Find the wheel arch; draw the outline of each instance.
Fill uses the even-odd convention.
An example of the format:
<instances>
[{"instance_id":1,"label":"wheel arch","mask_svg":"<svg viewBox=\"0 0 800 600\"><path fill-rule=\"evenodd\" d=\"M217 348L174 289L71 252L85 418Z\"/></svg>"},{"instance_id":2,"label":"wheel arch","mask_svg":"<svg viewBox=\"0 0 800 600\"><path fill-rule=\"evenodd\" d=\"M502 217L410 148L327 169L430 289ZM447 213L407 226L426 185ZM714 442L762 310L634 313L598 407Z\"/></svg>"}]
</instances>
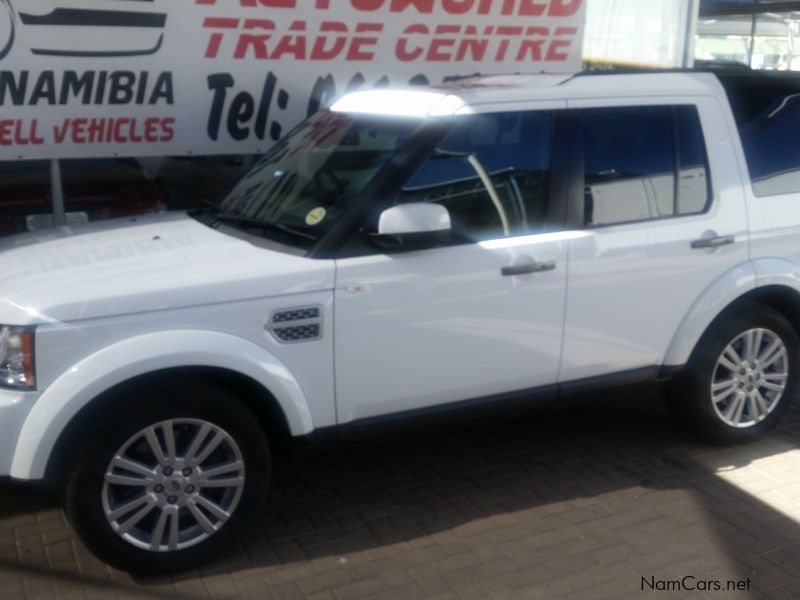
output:
<instances>
[{"instance_id":1,"label":"wheel arch","mask_svg":"<svg viewBox=\"0 0 800 600\"><path fill-rule=\"evenodd\" d=\"M261 383L242 373L223 368L202 366L187 366L164 369L140 375L120 383L102 393L82 408L68 423L57 438L46 464L44 478L45 486L56 491L61 488L68 471L71 457L82 450L92 431L99 424L94 416L102 414L102 409L109 407L120 392L138 387L146 388L153 385L176 383L180 381L186 381L202 385L206 383L222 388L233 393L254 416L267 439L272 451L285 447L291 438L291 431L285 415L274 395Z\"/></svg>"},{"instance_id":2,"label":"wheel arch","mask_svg":"<svg viewBox=\"0 0 800 600\"><path fill-rule=\"evenodd\" d=\"M63 465L58 462L70 449L70 443L98 402L108 400L122 387L150 381L154 378L199 377L225 387L238 395L264 426L268 434L278 440L312 432L314 427L310 408L299 384L285 366L271 353L251 342L228 334L200 331L172 331L145 335L120 342L96 352L67 370L42 393L23 424L18 437L11 468L11 476L20 479L40 479L57 475ZM86 373L94 375L87 380Z\"/></svg>"},{"instance_id":3,"label":"wheel arch","mask_svg":"<svg viewBox=\"0 0 800 600\"><path fill-rule=\"evenodd\" d=\"M769 306L786 317L800 336L800 268L785 260L769 259L746 263L738 266L714 282L694 304L684 319L667 352L664 362L665 367L678 367L686 364L703 336L722 319L743 304L755 302Z\"/></svg>"}]
</instances>

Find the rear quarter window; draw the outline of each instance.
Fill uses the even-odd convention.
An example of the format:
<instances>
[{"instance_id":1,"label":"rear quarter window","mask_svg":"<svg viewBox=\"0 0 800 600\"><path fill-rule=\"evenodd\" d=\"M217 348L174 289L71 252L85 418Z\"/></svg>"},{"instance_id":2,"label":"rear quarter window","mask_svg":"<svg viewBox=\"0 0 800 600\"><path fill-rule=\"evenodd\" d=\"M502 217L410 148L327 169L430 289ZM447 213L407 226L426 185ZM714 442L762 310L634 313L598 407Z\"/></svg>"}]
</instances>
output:
<instances>
[{"instance_id":1,"label":"rear quarter window","mask_svg":"<svg viewBox=\"0 0 800 600\"><path fill-rule=\"evenodd\" d=\"M800 78L780 77L722 78L738 127L748 167L754 194L758 196L768 196L800 192L800 100Z\"/></svg>"}]
</instances>

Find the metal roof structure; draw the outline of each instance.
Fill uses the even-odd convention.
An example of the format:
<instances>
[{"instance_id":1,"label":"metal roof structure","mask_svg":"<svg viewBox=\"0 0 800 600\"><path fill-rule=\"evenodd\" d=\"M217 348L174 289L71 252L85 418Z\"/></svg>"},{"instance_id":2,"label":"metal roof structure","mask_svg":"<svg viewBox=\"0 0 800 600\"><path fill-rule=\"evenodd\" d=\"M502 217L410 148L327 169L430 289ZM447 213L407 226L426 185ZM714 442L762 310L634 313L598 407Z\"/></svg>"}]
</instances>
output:
<instances>
[{"instance_id":1,"label":"metal roof structure","mask_svg":"<svg viewBox=\"0 0 800 600\"><path fill-rule=\"evenodd\" d=\"M755 0L701 0L700 9L700 16L706 17L732 15L753 14L776 12L800 11L800 0Z\"/></svg>"},{"instance_id":2,"label":"metal roof structure","mask_svg":"<svg viewBox=\"0 0 800 600\"><path fill-rule=\"evenodd\" d=\"M796 40L800 39L800 0L700 0L698 32L703 37L702 44L704 52L716 56L733 55L728 60L741 60L745 64L754 68L798 69L798 54ZM754 58L758 56L761 64L754 64Z\"/></svg>"}]
</instances>

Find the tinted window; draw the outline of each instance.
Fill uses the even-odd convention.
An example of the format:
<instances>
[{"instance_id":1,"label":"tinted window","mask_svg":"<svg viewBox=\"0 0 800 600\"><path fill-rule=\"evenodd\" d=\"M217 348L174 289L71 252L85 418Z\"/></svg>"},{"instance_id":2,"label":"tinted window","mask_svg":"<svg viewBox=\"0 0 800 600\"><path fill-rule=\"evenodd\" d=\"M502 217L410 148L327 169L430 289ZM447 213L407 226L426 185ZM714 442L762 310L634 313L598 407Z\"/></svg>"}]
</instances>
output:
<instances>
[{"instance_id":1,"label":"tinted window","mask_svg":"<svg viewBox=\"0 0 800 600\"><path fill-rule=\"evenodd\" d=\"M60 161L67 223L76 223L170 210L183 210L197 207L204 201L218 201L253 164L256 157L248 156L187 157L155 157L103 159L73 159Z\"/></svg>"},{"instance_id":2,"label":"tinted window","mask_svg":"<svg viewBox=\"0 0 800 600\"><path fill-rule=\"evenodd\" d=\"M505 113L492 115L476 115L464 118L445 138L406 183L395 203L429 202L441 204L450 211L454 237L456 241L486 240L524 234L541 229L546 218L550 175L550 139L551 113Z\"/></svg>"},{"instance_id":3,"label":"tinted window","mask_svg":"<svg viewBox=\"0 0 800 600\"><path fill-rule=\"evenodd\" d=\"M66 215L69 221L77 223L159 211L168 208L157 184L139 165L134 158L123 159L77 159L61 161L61 171Z\"/></svg>"},{"instance_id":4,"label":"tinted window","mask_svg":"<svg viewBox=\"0 0 800 600\"><path fill-rule=\"evenodd\" d=\"M702 130L697 111L694 107L683 106L676 108L676 121L677 129L679 169L679 183L676 213L680 215L698 214L705 211L711 199L710 178L705 143Z\"/></svg>"},{"instance_id":5,"label":"tinted window","mask_svg":"<svg viewBox=\"0 0 800 600\"><path fill-rule=\"evenodd\" d=\"M145 177L156 183L162 195L162 202L167 204L169 210L182 210L194 208L205 202L220 201L252 167L260 157L256 155L220 155L214 156L149 157L136 159Z\"/></svg>"},{"instance_id":6,"label":"tinted window","mask_svg":"<svg viewBox=\"0 0 800 600\"><path fill-rule=\"evenodd\" d=\"M310 248L340 219L345 215L361 192L392 159L424 124L420 121L331 112L321 112L306 120L258 161L251 171L241 179L220 205L227 221L277 239L288 244Z\"/></svg>"},{"instance_id":7,"label":"tinted window","mask_svg":"<svg viewBox=\"0 0 800 600\"><path fill-rule=\"evenodd\" d=\"M71 159L59 161L63 185L66 223L70 225L109 218L141 214L163 210L184 210L198 207L205 201L219 201L253 165L259 157L252 155L225 155L219 156L140 157L136 158ZM51 227L55 224L51 194L50 161L0 161L0 236Z\"/></svg>"},{"instance_id":8,"label":"tinted window","mask_svg":"<svg viewBox=\"0 0 800 600\"><path fill-rule=\"evenodd\" d=\"M788 80L766 78L759 80L748 80L725 82L739 130L755 194L761 196L800 192L800 147L797 142L800 131L800 86Z\"/></svg>"},{"instance_id":9,"label":"tinted window","mask_svg":"<svg viewBox=\"0 0 800 600\"><path fill-rule=\"evenodd\" d=\"M0 236L24 232L30 229L53 226L53 210L51 197L49 161L21 161L19 162L0 162Z\"/></svg>"},{"instance_id":10,"label":"tinted window","mask_svg":"<svg viewBox=\"0 0 800 600\"><path fill-rule=\"evenodd\" d=\"M583 110L581 114L585 161L585 221L587 225L598 226L634 222L703 212L709 199L707 158L699 118L694 107L633 107Z\"/></svg>"}]
</instances>

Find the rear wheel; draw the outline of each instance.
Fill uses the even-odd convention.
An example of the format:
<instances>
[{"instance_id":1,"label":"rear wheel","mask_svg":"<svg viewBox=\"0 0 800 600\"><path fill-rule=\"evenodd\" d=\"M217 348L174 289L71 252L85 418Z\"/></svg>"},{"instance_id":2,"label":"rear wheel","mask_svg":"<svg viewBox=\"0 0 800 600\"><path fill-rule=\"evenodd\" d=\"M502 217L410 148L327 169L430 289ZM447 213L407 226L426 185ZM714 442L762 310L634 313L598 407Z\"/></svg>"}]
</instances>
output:
<instances>
[{"instance_id":1,"label":"rear wheel","mask_svg":"<svg viewBox=\"0 0 800 600\"><path fill-rule=\"evenodd\" d=\"M725 443L747 442L762 436L775 426L797 396L800 384L798 373L798 337L796 331L783 315L767 306L749 302L730 313L704 335L688 364L685 372L673 387L670 401L674 412L691 432L710 441Z\"/></svg>"},{"instance_id":2,"label":"rear wheel","mask_svg":"<svg viewBox=\"0 0 800 600\"><path fill-rule=\"evenodd\" d=\"M240 526L256 517L269 479L269 451L262 431L253 415L227 390L213 386L195 387L181 386L173 389L136 388L115 399L113 415L105 409L105 418L92 420L103 427L91 449L78 458L67 485L66 509L68 516L85 545L102 560L113 566L130 571L167 572L192 567L215 553Z\"/></svg>"}]
</instances>

